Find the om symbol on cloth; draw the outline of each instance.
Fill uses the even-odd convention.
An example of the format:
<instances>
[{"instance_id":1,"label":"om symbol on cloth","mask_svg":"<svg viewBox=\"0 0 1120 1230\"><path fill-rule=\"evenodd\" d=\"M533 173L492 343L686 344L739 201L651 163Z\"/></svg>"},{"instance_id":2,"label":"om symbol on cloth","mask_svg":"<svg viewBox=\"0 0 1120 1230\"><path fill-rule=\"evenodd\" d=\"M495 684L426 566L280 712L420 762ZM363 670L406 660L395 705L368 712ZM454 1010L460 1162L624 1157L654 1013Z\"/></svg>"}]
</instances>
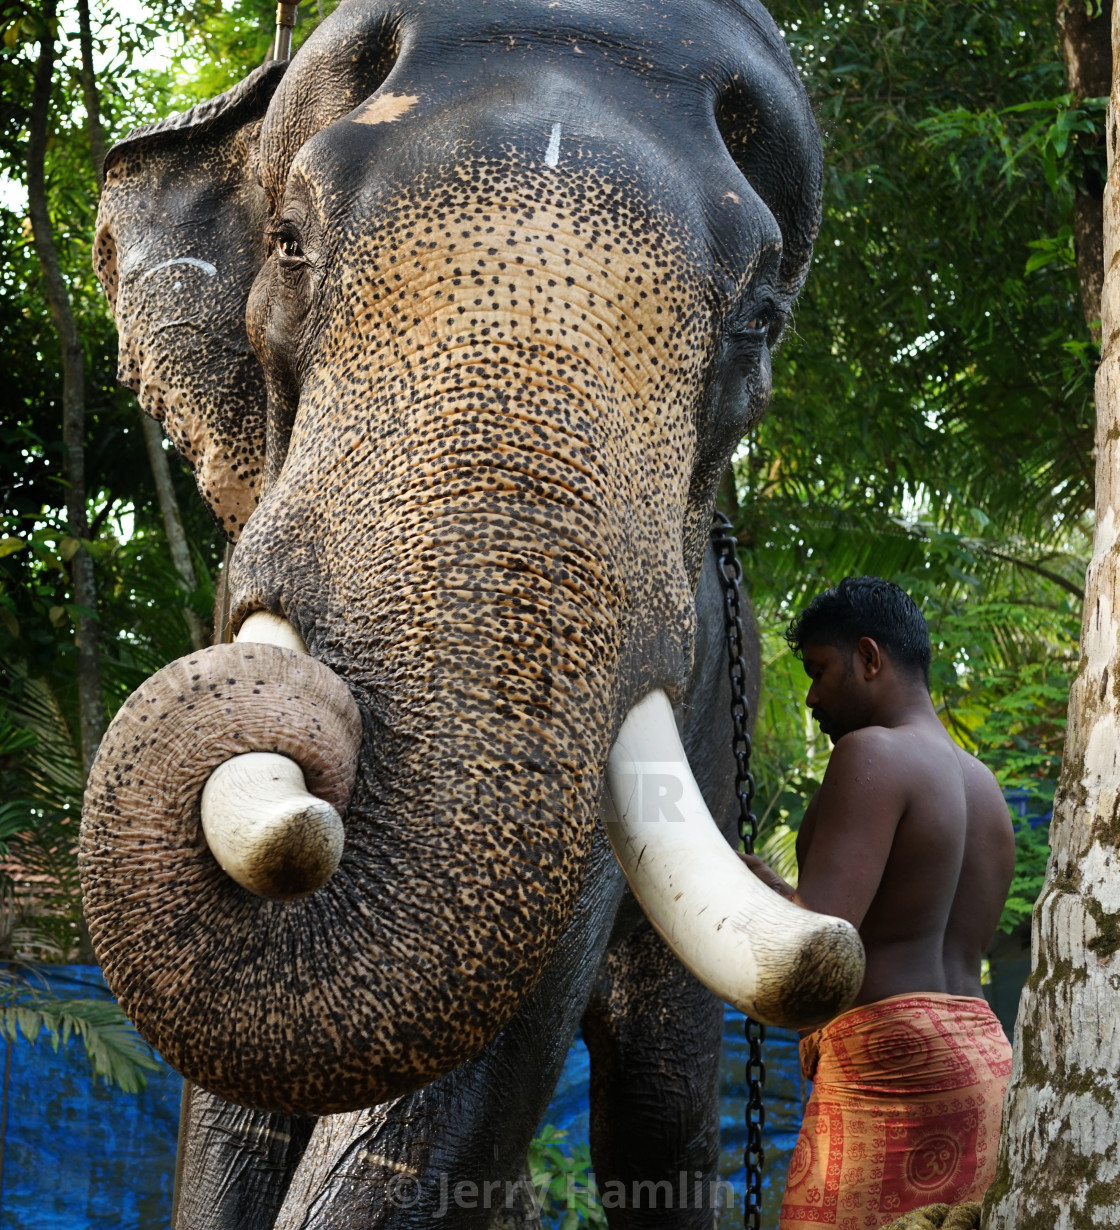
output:
<instances>
[{"instance_id":1,"label":"om symbol on cloth","mask_svg":"<svg viewBox=\"0 0 1120 1230\"><path fill-rule=\"evenodd\" d=\"M930 1192L939 1190L951 1181L960 1165L963 1149L959 1140L947 1134L939 1133L925 1138L915 1145L907 1161L906 1176L911 1185L920 1192Z\"/></svg>"},{"instance_id":2,"label":"om symbol on cloth","mask_svg":"<svg viewBox=\"0 0 1120 1230\"><path fill-rule=\"evenodd\" d=\"M915 1028L903 1023L879 1036L870 1038L866 1044L866 1053L874 1068L881 1072L894 1072L923 1065L929 1059L930 1045Z\"/></svg>"},{"instance_id":3,"label":"om symbol on cloth","mask_svg":"<svg viewBox=\"0 0 1120 1230\"><path fill-rule=\"evenodd\" d=\"M886 1126L887 1150L878 1204L881 1210L913 1208L936 1201L952 1203L968 1194L975 1177L977 1164L977 1115L973 1108L964 1109L939 1116L929 1123L892 1123Z\"/></svg>"},{"instance_id":4,"label":"om symbol on cloth","mask_svg":"<svg viewBox=\"0 0 1120 1230\"><path fill-rule=\"evenodd\" d=\"M787 1187L794 1187L804 1178L810 1169L812 1162L812 1147L807 1137L800 1134L788 1168Z\"/></svg>"}]
</instances>

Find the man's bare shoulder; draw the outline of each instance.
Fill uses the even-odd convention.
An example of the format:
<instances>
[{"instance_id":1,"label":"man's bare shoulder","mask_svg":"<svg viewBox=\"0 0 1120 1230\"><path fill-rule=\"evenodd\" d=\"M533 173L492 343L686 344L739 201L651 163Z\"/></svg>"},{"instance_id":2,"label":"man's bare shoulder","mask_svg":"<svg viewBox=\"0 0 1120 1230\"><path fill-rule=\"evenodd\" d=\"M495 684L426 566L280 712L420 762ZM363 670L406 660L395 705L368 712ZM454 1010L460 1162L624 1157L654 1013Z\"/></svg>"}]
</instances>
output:
<instances>
[{"instance_id":1,"label":"man's bare shoulder","mask_svg":"<svg viewBox=\"0 0 1120 1230\"><path fill-rule=\"evenodd\" d=\"M896 728L874 725L869 725L846 733L836 741L830 759L830 765L835 764L848 768L864 764L872 764L887 771L901 753L928 739L919 735L916 740L911 728Z\"/></svg>"},{"instance_id":2,"label":"man's bare shoulder","mask_svg":"<svg viewBox=\"0 0 1120 1230\"><path fill-rule=\"evenodd\" d=\"M873 754L887 750L898 741L899 729L877 725L868 725L849 732L841 736L834 745L833 754L850 755L854 753Z\"/></svg>"},{"instance_id":3,"label":"man's bare shoulder","mask_svg":"<svg viewBox=\"0 0 1120 1230\"><path fill-rule=\"evenodd\" d=\"M834 745L828 768L835 776L856 777L864 782L872 778L882 783L910 785L931 774L937 776L951 765L955 755L961 751L943 729L931 729L925 726L910 725L898 727L870 725L844 734Z\"/></svg>"},{"instance_id":4,"label":"man's bare shoulder","mask_svg":"<svg viewBox=\"0 0 1120 1230\"><path fill-rule=\"evenodd\" d=\"M959 746L954 740L953 746L956 753L970 794L988 807L992 808L1001 819L1006 821L1008 828L1013 830L1003 793L995 774L978 758Z\"/></svg>"}]
</instances>

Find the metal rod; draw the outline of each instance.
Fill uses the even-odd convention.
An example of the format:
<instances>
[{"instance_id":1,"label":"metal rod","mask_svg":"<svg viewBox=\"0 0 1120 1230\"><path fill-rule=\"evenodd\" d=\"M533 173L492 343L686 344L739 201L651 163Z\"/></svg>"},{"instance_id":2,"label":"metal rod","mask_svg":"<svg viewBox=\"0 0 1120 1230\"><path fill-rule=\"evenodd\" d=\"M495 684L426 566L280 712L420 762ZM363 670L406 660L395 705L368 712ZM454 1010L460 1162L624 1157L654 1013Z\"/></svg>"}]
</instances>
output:
<instances>
[{"instance_id":1,"label":"metal rod","mask_svg":"<svg viewBox=\"0 0 1120 1230\"><path fill-rule=\"evenodd\" d=\"M286 61L290 59L292 34L296 21L297 3L286 3L285 0L280 0L277 6L276 15L276 30L273 59L277 61Z\"/></svg>"}]
</instances>

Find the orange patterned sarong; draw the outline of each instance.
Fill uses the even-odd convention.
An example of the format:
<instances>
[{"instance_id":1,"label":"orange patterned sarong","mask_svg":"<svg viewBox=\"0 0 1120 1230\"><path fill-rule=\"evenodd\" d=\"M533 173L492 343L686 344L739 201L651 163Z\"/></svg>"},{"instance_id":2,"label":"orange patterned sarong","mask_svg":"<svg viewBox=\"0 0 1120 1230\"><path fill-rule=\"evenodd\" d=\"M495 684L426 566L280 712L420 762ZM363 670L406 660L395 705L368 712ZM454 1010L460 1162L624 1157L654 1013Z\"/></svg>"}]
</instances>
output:
<instances>
[{"instance_id":1,"label":"orange patterned sarong","mask_svg":"<svg viewBox=\"0 0 1120 1230\"><path fill-rule=\"evenodd\" d=\"M916 1208L939 1202L951 1204L981 1198L994 1175L1004 1093L1011 1068L1011 1048L997 1018L983 999L924 993L894 996L844 1013L801 1041L802 1070L814 1084L789 1169L778 1230L831 1226L839 1230L873 1230Z\"/></svg>"}]
</instances>

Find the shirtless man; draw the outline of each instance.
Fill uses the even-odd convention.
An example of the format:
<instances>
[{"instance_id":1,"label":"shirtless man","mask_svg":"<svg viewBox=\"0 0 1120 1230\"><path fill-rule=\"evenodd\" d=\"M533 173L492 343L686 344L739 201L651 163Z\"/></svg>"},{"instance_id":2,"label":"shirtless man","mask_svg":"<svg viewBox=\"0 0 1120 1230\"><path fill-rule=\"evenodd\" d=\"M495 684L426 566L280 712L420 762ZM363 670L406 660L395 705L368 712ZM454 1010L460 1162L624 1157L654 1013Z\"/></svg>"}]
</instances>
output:
<instances>
[{"instance_id":1,"label":"shirtless man","mask_svg":"<svg viewBox=\"0 0 1120 1230\"><path fill-rule=\"evenodd\" d=\"M786 637L810 679L806 704L834 747L822 784L808 806L797 840L799 879L796 891L758 859L744 857L760 880L802 906L845 918L858 928L867 952L866 976L853 1008L802 1040L802 1064L815 1086L790 1167L780 1225L785 1230L827 1222L842 1230L868 1230L923 1204L980 1199L994 1172L1003 1094L1010 1068L1010 1047L980 988L981 957L996 929L1014 866L1014 836L1007 806L992 773L954 743L937 717L928 690L930 647L927 626L917 606L899 587L876 578L855 577L818 596L791 625Z\"/></svg>"}]
</instances>

